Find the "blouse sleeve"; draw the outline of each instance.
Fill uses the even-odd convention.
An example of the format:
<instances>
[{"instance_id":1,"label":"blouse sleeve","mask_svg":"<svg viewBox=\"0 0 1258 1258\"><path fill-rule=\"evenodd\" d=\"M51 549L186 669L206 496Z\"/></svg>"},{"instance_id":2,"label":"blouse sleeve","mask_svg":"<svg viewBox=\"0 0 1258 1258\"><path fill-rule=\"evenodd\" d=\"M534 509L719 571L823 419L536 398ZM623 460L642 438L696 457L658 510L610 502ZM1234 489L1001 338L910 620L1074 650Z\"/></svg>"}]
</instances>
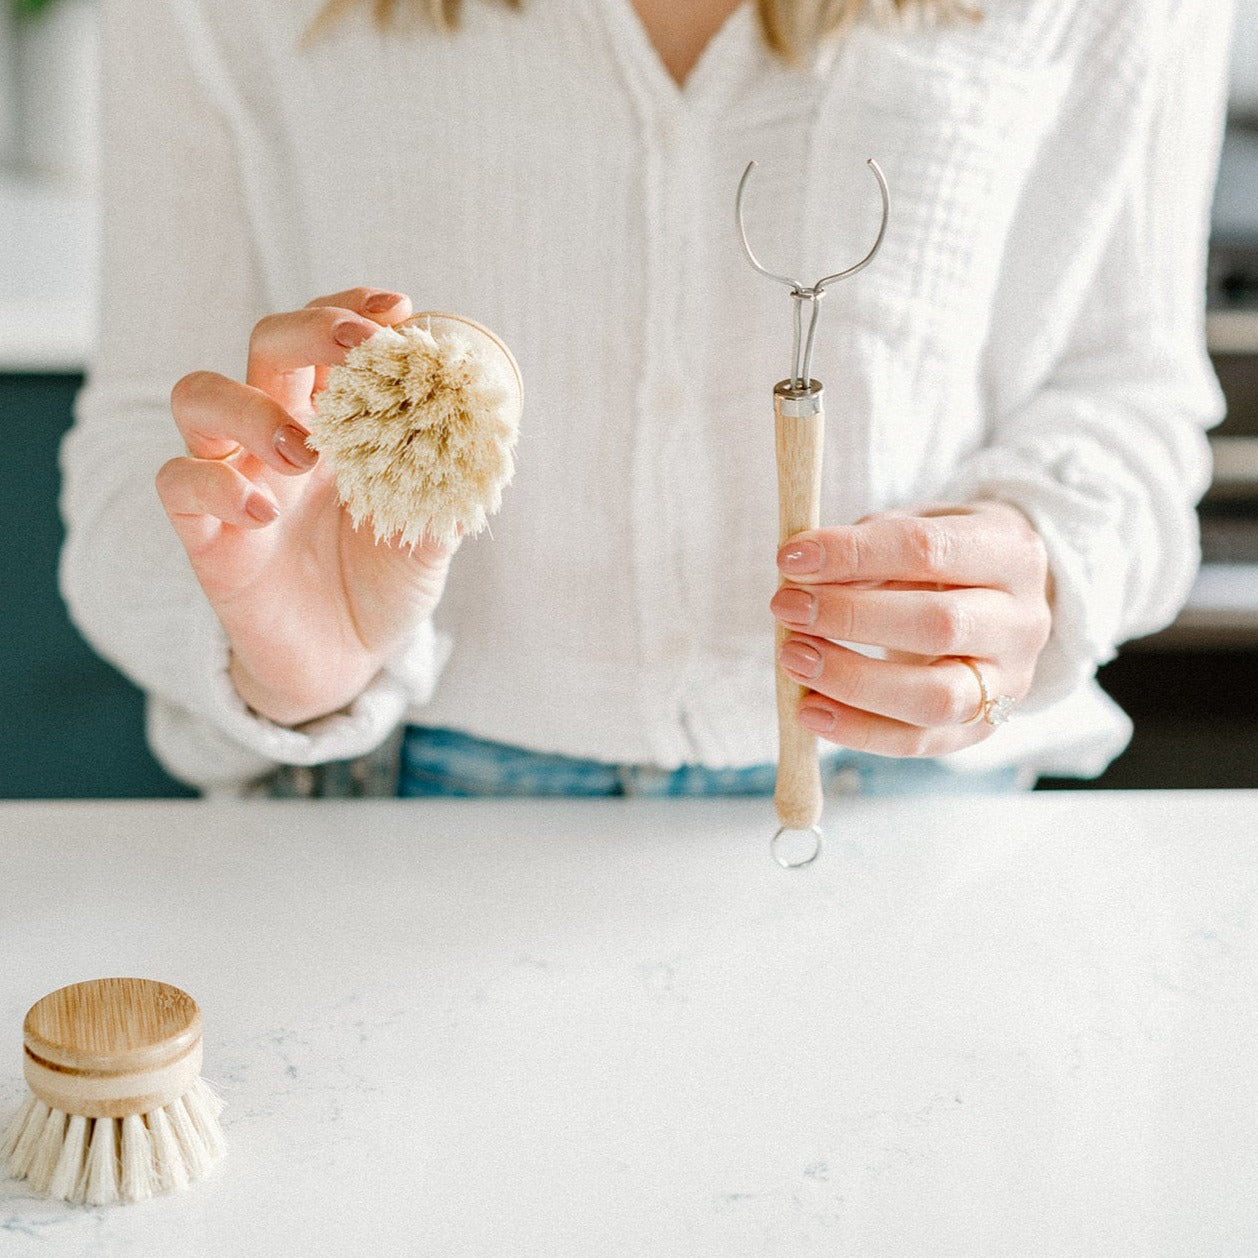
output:
<instances>
[{"instance_id":1,"label":"blouse sleeve","mask_svg":"<svg viewBox=\"0 0 1258 1258\"><path fill-rule=\"evenodd\" d=\"M103 295L98 346L62 449L62 510L67 532L61 565L61 587L73 620L95 649L147 692L149 740L162 763L176 776L203 789L239 787L280 763L311 764L365 754L386 739L408 706L430 694L435 670L432 631L427 624L349 708L296 729L280 727L249 712L227 677L228 644L157 498L153 479L163 461L185 452L169 411L170 389L179 377L198 368L240 377L250 329L268 306L230 123L213 101L171 3L105 0L103 30Z\"/></svg>"},{"instance_id":2,"label":"blouse sleeve","mask_svg":"<svg viewBox=\"0 0 1258 1258\"><path fill-rule=\"evenodd\" d=\"M995 496L1026 512L1047 545L1054 585L1054 627L1024 709L1042 709L1073 691L1121 642L1169 624L1185 600L1200 561L1196 503L1209 482L1210 458L1204 431L1221 418L1224 404L1204 346L1205 261L1210 208L1225 109L1229 5L1182 0L1169 13L1133 68L1113 55L1119 37L1098 37L1057 129L1043 150L1026 190L1007 253L987 357L993 440L959 467L944 493L955 501ZM1085 203L1075 191L1083 185L1094 190Z\"/></svg>"}]
</instances>

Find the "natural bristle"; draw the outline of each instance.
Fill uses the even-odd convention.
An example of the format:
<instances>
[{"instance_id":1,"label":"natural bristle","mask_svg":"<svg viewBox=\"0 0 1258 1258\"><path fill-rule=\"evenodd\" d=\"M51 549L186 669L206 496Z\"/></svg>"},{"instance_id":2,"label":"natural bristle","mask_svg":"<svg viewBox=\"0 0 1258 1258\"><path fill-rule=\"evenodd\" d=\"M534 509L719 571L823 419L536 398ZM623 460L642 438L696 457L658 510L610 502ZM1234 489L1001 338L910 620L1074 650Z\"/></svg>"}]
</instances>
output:
<instances>
[{"instance_id":1,"label":"natural bristle","mask_svg":"<svg viewBox=\"0 0 1258 1258\"><path fill-rule=\"evenodd\" d=\"M512 477L520 410L520 385L513 359L497 339L476 325L450 317L433 316L393 328L386 328L349 352L343 365L330 369L326 388L317 396L309 444L326 458L335 471L339 493L357 527L370 520L376 539L412 547L427 539L450 544L461 534L476 535L500 505L502 489Z\"/></svg>"},{"instance_id":2,"label":"natural bristle","mask_svg":"<svg viewBox=\"0 0 1258 1258\"><path fill-rule=\"evenodd\" d=\"M153 1146L148 1127L139 1115L130 1115L121 1120L120 1175L120 1195L123 1200L136 1201L150 1198L154 1193Z\"/></svg>"},{"instance_id":3,"label":"natural bristle","mask_svg":"<svg viewBox=\"0 0 1258 1258\"><path fill-rule=\"evenodd\" d=\"M82 1201L86 1185L86 1163L90 1140L90 1127L93 1121L81 1115L70 1115L67 1124L59 1156L46 1190L48 1196L69 1201Z\"/></svg>"},{"instance_id":4,"label":"natural bristle","mask_svg":"<svg viewBox=\"0 0 1258 1258\"><path fill-rule=\"evenodd\" d=\"M86 1180L83 1199L89 1204L97 1205L113 1203L119 1199L119 1136L117 1120L98 1118L92 1124L93 1128L89 1143Z\"/></svg>"},{"instance_id":5,"label":"natural bristle","mask_svg":"<svg viewBox=\"0 0 1258 1258\"><path fill-rule=\"evenodd\" d=\"M27 1176L28 1181L36 1192L46 1192L55 1170L64 1141L67 1117L58 1111L50 1109L41 1132Z\"/></svg>"},{"instance_id":6,"label":"natural bristle","mask_svg":"<svg viewBox=\"0 0 1258 1258\"><path fill-rule=\"evenodd\" d=\"M75 1203L97 1205L138 1201L160 1194L178 1191L207 1175L226 1151L218 1117L223 1103L200 1078L184 1098L144 1115L129 1115L123 1119L64 1114L29 1095L0 1141L4 1166L13 1178L26 1180L35 1192Z\"/></svg>"}]
</instances>

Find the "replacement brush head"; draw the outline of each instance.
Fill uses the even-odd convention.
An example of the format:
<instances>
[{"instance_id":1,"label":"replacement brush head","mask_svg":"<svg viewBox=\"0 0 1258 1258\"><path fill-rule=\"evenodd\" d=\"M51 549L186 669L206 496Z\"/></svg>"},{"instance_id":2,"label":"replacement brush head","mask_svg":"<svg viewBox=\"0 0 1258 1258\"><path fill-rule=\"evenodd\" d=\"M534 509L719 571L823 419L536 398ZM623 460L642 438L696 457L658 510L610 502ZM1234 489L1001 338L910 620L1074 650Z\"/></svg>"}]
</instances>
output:
<instances>
[{"instance_id":1,"label":"replacement brush head","mask_svg":"<svg viewBox=\"0 0 1258 1258\"><path fill-rule=\"evenodd\" d=\"M509 349L483 326L457 315L425 313L379 332L349 352L343 364L330 370L326 388L317 395L308 444L323 455L335 471L338 492L357 528L369 520L377 539L412 547L426 538L449 545L461 534L476 535L500 506L502 489L511 480L523 395L520 371Z\"/></svg>"},{"instance_id":2,"label":"replacement brush head","mask_svg":"<svg viewBox=\"0 0 1258 1258\"><path fill-rule=\"evenodd\" d=\"M146 979L111 978L73 984L47 995L30 1008L24 1023L24 1073L31 1092L0 1140L0 1157L13 1177L27 1180L35 1191L63 1200L97 1205L141 1199L182 1188L207 1173L225 1150L217 1119L223 1104L200 1077L202 1042L200 1010L190 996L176 987Z\"/></svg>"}]
</instances>

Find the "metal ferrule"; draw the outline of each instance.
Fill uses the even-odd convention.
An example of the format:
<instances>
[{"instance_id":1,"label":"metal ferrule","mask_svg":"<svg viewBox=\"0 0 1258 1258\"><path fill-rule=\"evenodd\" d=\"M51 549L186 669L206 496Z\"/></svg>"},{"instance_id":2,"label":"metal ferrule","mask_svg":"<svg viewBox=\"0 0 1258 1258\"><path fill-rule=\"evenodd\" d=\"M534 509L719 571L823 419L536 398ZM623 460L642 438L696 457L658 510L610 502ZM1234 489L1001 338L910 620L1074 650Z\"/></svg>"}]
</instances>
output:
<instances>
[{"instance_id":1,"label":"metal ferrule","mask_svg":"<svg viewBox=\"0 0 1258 1258\"><path fill-rule=\"evenodd\" d=\"M815 379L810 379L807 389L798 389L794 380L788 379L779 382L774 388L774 399L775 413L786 418L806 418L819 414L822 410L822 383Z\"/></svg>"}]
</instances>

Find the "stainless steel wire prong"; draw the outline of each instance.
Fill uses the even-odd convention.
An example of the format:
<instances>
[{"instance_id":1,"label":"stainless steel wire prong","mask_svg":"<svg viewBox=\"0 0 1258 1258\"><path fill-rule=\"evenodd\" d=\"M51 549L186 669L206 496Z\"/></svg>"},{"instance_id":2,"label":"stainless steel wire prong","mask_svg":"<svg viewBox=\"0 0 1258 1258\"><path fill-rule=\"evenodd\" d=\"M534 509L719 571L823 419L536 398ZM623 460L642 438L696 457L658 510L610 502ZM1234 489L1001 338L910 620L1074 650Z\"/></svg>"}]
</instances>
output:
<instances>
[{"instance_id":1,"label":"stainless steel wire prong","mask_svg":"<svg viewBox=\"0 0 1258 1258\"><path fill-rule=\"evenodd\" d=\"M794 302L791 380L793 388L806 393L811 387L811 363L818 317L820 299L830 284L856 274L871 262L881 247L889 219L889 191L884 175L875 160L871 158L866 161L877 182L882 200L882 218L877 236L866 256L850 267L827 276L809 286L791 277L770 271L758 261L748 241L744 219L744 199L749 178L757 163L751 160L744 171L737 189L735 209L736 227L744 253L753 268L766 277L787 286ZM802 330L802 306L804 302L810 303L811 309L807 332Z\"/></svg>"},{"instance_id":2,"label":"stainless steel wire prong","mask_svg":"<svg viewBox=\"0 0 1258 1258\"><path fill-rule=\"evenodd\" d=\"M746 234L743 209L746 188L751 174L758 164L754 159L748 163L738 184L735 207L736 226L745 255L753 267L759 272L769 278L785 285L793 291L802 291L806 286L791 277L778 274L770 271L759 262L751 248Z\"/></svg>"}]
</instances>

